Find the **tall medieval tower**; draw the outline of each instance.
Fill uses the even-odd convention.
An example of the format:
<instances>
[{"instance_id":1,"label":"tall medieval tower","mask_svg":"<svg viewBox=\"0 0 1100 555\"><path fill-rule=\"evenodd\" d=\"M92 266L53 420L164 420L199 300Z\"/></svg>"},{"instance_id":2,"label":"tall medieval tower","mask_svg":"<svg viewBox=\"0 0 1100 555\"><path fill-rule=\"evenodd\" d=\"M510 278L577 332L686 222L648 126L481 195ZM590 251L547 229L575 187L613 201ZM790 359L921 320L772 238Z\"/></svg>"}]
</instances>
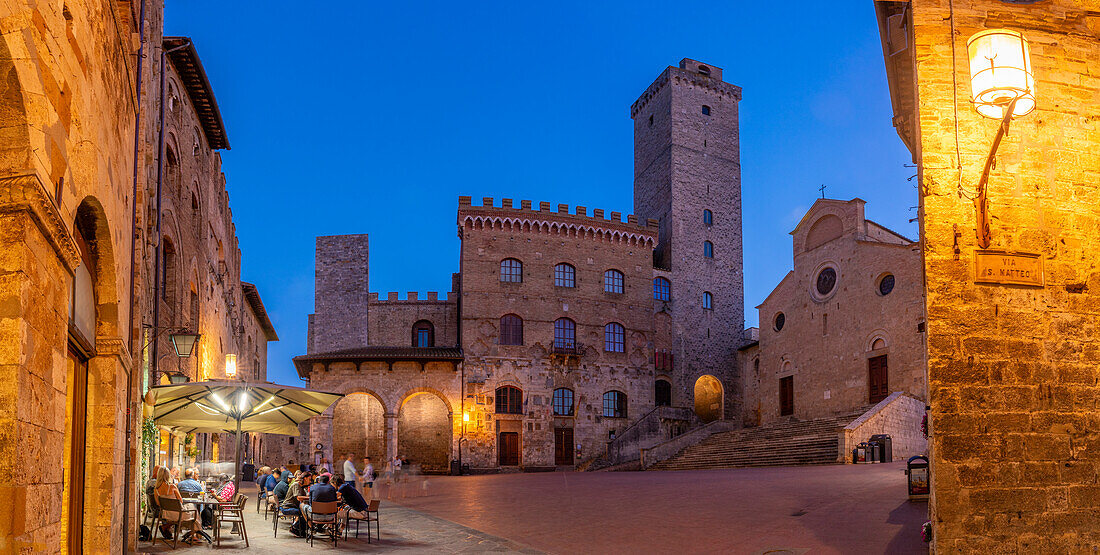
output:
<instances>
[{"instance_id":1,"label":"tall medieval tower","mask_svg":"<svg viewBox=\"0 0 1100 555\"><path fill-rule=\"evenodd\" d=\"M630 108L635 130L634 210L640 219L659 219L659 243L654 255L654 264L671 272L672 289L670 306L674 340L674 405L692 406L697 389L714 380L698 380L708 374L721 381L724 405L721 409L727 419L740 415L739 371L736 357L744 325L743 266L738 108L742 89L722 80L722 69L685 58L675 67L667 67Z\"/></svg>"}]
</instances>

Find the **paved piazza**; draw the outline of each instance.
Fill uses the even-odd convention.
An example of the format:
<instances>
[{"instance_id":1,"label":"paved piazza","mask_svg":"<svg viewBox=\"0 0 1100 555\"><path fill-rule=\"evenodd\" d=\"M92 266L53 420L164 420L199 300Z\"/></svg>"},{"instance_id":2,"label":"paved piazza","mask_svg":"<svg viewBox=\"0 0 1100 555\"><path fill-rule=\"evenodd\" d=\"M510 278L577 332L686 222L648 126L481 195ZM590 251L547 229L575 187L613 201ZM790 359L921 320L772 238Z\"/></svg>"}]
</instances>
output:
<instances>
[{"instance_id":1,"label":"paved piazza","mask_svg":"<svg viewBox=\"0 0 1100 555\"><path fill-rule=\"evenodd\" d=\"M508 474L460 477L428 477L426 485L410 483L401 492L381 488L379 493L396 499L382 502L382 541L367 545L365 538L340 543L339 552L471 553L486 552L513 553L772 553L815 554L928 553L918 534L926 518L927 504L906 500L902 462L888 464L666 472ZM272 539L270 522L250 512L251 553L292 553L309 545L289 535L281 524L279 538ZM223 543L222 550L243 550L243 542L232 538ZM142 543L142 552L169 552L160 542L155 550ZM317 541L313 550L334 551L330 543Z\"/></svg>"}]
</instances>

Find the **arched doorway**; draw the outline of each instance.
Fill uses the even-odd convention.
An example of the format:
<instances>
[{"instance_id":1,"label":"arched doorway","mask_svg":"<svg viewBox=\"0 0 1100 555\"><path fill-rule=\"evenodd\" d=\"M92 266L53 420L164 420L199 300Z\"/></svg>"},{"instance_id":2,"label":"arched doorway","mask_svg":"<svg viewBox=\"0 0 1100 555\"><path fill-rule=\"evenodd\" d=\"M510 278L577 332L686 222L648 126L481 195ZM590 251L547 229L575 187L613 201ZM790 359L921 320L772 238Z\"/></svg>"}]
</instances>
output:
<instances>
[{"instance_id":1,"label":"arched doorway","mask_svg":"<svg viewBox=\"0 0 1100 555\"><path fill-rule=\"evenodd\" d=\"M339 461L350 453L356 457L356 464L360 465L362 457L369 456L379 469L389 457L386 451L385 424L384 417L385 409L379 400L370 393L352 393L341 399L334 408L332 422L332 450L333 461Z\"/></svg>"},{"instance_id":2,"label":"arched doorway","mask_svg":"<svg viewBox=\"0 0 1100 555\"><path fill-rule=\"evenodd\" d=\"M398 455L414 464L418 464L424 473L444 473L448 471L451 458L452 430L450 410L445 402L438 396L432 393L420 392L406 398L399 410L398 419Z\"/></svg>"},{"instance_id":3,"label":"arched doorway","mask_svg":"<svg viewBox=\"0 0 1100 555\"><path fill-rule=\"evenodd\" d=\"M708 375L703 375L697 379L694 388L694 399L695 411L698 417L705 422L709 422L723 418L724 410L724 395L722 383L715 377Z\"/></svg>"}]
</instances>

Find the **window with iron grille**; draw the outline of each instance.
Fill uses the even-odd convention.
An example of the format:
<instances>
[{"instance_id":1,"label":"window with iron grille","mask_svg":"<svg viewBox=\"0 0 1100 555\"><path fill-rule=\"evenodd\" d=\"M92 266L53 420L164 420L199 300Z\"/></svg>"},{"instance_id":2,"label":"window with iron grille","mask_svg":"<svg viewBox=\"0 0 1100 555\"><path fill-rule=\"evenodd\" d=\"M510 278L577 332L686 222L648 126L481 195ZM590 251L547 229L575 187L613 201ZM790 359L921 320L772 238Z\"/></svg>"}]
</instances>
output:
<instances>
[{"instance_id":1,"label":"window with iron grille","mask_svg":"<svg viewBox=\"0 0 1100 555\"><path fill-rule=\"evenodd\" d=\"M554 286L575 288L575 268L571 265L566 263L556 264L554 271Z\"/></svg>"},{"instance_id":2,"label":"window with iron grille","mask_svg":"<svg viewBox=\"0 0 1100 555\"><path fill-rule=\"evenodd\" d=\"M506 282L518 283L522 282L522 262L513 258L509 258L501 261L500 268L500 282Z\"/></svg>"},{"instance_id":3,"label":"window with iron grille","mask_svg":"<svg viewBox=\"0 0 1100 555\"><path fill-rule=\"evenodd\" d=\"M523 320L518 316L514 314L508 314L501 317L500 322L500 336L499 343L502 345L523 345Z\"/></svg>"},{"instance_id":4,"label":"window with iron grille","mask_svg":"<svg viewBox=\"0 0 1100 555\"><path fill-rule=\"evenodd\" d=\"M574 416L574 405L573 403L574 395L573 391L567 388L559 388L554 390L552 400L553 414L556 416Z\"/></svg>"},{"instance_id":5,"label":"window with iron grille","mask_svg":"<svg viewBox=\"0 0 1100 555\"><path fill-rule=\"evenodd\" d=\"M616 293L623 293L624 283L623 273L617 270L605 270L604 277L604 288L605 292Z\"/></svg>"},{"instance_id":6,"label":"window with iron grille","mask_svg":"<svg viewBox=\"0 0 1100 555\"><path fill-rule=\"evenodd\" d=\"M603 416L611 418L625 418L627 415L627 402L626 395L619 391L612 390L607 392L603 396Z\"/></svg>"},{"instance_id":7,"label":"window with iron grille","mask_svg":"<svg viewBox=\"0 0 1100 555\"><path fill-rule=\"evenodd\" d=\"M522 401L522 391L516 387L510 386L503 386L496 389L496 397L495 401L496 413L501 414L523 414Z\"/></svg>"},{"instance_id":8,"label":"window with iron grille","mask_svg":"<svg viewBox=\"0 0 1100 555\"><path fill-rule=\"evenodd\" d=\"M669 280L662 277L658 277L653 279L654 297L655 300L664 301L669 301L671 297L671 286Z\"/></svg>"},{"instance_id":9,"label":"window with iron grille","mask_svg":"<svg viewBox=\"0 0 1100 555\"><path fill-rule=\"evenodd\" d=\"M625 331L622 325L618 323L613 322L605 325L605 351L612 352L624 352L625 342Z\"/></svg>"},{"instance_id":10,"label":"window with iron grille","mask_svg":"<svg viewBox=\"0 0 1100 555\"><path fill-rule=\"evenodd\" d=\"M560 318L554 322L554 347L560 349L571 348L575 348L575 322L568 318Z\"/></svg>"}]
</instances>

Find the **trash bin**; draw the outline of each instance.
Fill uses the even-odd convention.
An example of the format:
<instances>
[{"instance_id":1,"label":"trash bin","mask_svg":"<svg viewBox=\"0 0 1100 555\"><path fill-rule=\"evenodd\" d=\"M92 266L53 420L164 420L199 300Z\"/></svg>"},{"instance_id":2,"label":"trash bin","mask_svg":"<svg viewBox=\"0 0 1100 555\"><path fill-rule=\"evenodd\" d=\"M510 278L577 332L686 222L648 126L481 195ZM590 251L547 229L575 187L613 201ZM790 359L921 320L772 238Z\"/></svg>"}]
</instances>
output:
<instances>
[{"instance_id":1,"label":"trash bin","mask_svg":"<svg viewBox=\"0 0 1100 555\"><path fill-rule=\"evenodd\" d=\"M867 452L868 444L865 442L860 442L855 450L856 454L856 463L862 463L867 462Z\"/></svg>"},{"instance_id":2,"label":"trash bin","mask_svg":"<svg viewBox=\"0 0 1100 555\"><path fill-rule=\"evenodd\" d=\"M878 442L879 448L879 462L892 462L892 440L890 435L886 434L877 434L871 436L870 441Z\"/></svg>"},{"instance_id":3,"label":"trash bin","mask_svg":"<svg viewBox=\"0 0 1100 555\"><path fill-rule=\"evenodd\" d=\"M450 463L450 475L455 476L460 475L460 466L459 461L453 459Z\"/></svg>"},{"instance_id":4,"label":"trash bin","mask_svg":"<svg viewBox=\"0 0 1100 555\"><path fill-rule=\"evenodd\" d=\"M917 455L909 458L906 465L907 483L908 492L910 499L914 499L927 498L929 493L929 465L928 460L925 456Z\"/></svg>"},{"instance_id":5,"label":"trash bin","mask_svg":"<svg viewBox=\"0 0 1100 555\"><path fill-rule=\"evenodd\" d=\"M251 482L255 481L255 466L250 463L246 463L242 465L241 472L241 477L240 481L247 482Z\"/></svg>"},{"instance_id":6,"label":"trash bin","mask_svg":"<svg viewBox=\"0 0 1100 555\"><path fill-rule=\"evenodd\" d=\"M871 463L877 463L882 462L880 456L880 447L878 441L869 441L867 450L868 452L867 457L867 461Z\"/></svg>"}]
</instances>

